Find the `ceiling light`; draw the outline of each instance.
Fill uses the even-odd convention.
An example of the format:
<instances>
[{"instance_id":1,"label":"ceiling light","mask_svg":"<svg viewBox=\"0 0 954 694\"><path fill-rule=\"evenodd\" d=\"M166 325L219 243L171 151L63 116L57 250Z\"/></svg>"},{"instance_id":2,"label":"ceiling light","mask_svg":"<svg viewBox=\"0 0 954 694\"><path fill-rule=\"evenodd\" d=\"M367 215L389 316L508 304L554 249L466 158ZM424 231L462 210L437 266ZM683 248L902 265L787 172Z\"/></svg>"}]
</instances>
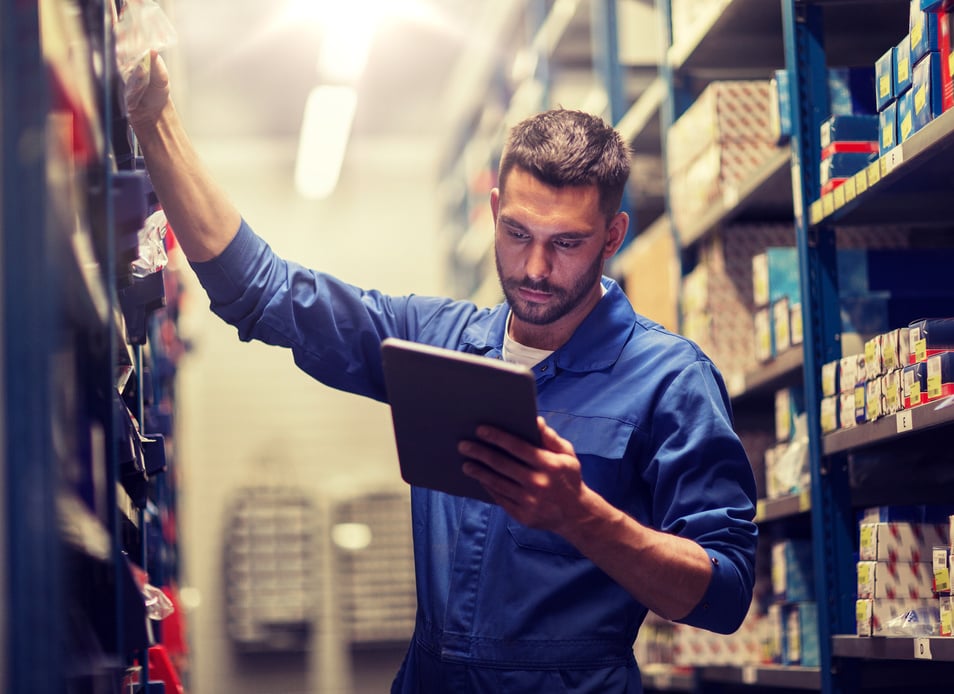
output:
<instances>
[{"instance_id":1,"label":"ceiling light","mask_svg":"<svg viewBox=\"0 0 954 694\"><path fill-rule=\"evenodd\" d=\"M323 85L313 89L307 98L300 137L295 172L295 187L304 198L321 199L331 194L336 186L348 141L357 103L357 92L353 86Z\"/></svg>"}]
</instances>

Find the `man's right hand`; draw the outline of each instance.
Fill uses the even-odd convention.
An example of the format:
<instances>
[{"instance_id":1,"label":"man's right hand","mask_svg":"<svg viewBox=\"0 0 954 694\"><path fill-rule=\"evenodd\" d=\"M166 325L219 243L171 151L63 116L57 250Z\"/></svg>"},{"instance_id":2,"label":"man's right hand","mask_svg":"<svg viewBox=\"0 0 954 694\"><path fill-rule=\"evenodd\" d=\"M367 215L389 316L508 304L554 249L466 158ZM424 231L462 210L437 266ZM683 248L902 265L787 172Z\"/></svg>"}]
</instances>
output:
<instances>
[{"instance_id":1,"label":"man's right hand","mask_svg":"<svg viewBox=\"0 0 954 694\"><path fill-rule=\"evenodd\" d=\"M156 123L162 111L170 100L169 74L164 62L156 51L152 51L134 70L127 81L126 102L129 123L135 131L138 126Z\"/></svg>"}]
</instances>

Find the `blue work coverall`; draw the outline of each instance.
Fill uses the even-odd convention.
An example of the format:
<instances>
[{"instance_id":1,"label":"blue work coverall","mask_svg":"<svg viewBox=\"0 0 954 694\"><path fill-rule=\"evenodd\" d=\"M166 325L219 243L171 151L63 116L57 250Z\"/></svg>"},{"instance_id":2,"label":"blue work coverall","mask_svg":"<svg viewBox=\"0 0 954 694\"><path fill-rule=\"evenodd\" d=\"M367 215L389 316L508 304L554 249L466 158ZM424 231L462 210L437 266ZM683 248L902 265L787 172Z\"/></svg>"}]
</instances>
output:
<instances>
[{"instance_id":1,"label":"blue work coverall","mask_svg":"<svg viewBox=\"0 0 954 694\"><path fill-rule=\"evenodd\" d=\"M539 412L558 433L572 443L581 463L585 484L646 526L694 540L708 553L714 571L704 598L682 622L725 634L737 629L751 602L757 532L753 522L755 489L752 471L731 422L727 395L719 372L695 345L635 313L620 286L604 277L605 295L565 345L535 367ZM393 692L554 692L633 693L642 691L632 646L647 609L560 536L520 525L495 505L412 487L413 532L418 604L416 627L407 656L394 684ZM216 260L192 264L217 314L238 329L240 338L290 347L298 367L328 386L386 401L380 352L381 340L392 336L500 359L508 306L481 309L468 302L417 296L396 297L361 289L279 258L244 222L234 240Z\"/></svg>"}]
</instances>

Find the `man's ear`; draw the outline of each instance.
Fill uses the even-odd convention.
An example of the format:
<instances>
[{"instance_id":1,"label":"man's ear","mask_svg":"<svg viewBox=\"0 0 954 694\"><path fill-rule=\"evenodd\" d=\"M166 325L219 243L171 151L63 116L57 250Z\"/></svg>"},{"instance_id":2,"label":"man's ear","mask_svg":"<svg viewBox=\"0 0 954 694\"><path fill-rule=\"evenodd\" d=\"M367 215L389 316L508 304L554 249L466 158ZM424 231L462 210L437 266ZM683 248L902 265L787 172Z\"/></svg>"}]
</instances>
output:
<instances>
[{"instance_id":1,"label":"man's ear","mask_svg":"<svg viewBox=\"0 0 954 694\"><path fill-rule=\"evenodd\" d=\"M490 195L490 202L494 224L496 225L499 210L500 196L499 188L492 188Z\"/></svg>"},{"instance_id":2,"label":"man's ear","mask_svg":"<svg viewBox=\"0 0 954 694\"><path fill-rule=\"evenodd\" d=\"M607 238L603 254L605 259L612 257L619 249L622 244L629 226L629 217L627 212L618 212L609 223Z\"/></svg>"}]
</instances>

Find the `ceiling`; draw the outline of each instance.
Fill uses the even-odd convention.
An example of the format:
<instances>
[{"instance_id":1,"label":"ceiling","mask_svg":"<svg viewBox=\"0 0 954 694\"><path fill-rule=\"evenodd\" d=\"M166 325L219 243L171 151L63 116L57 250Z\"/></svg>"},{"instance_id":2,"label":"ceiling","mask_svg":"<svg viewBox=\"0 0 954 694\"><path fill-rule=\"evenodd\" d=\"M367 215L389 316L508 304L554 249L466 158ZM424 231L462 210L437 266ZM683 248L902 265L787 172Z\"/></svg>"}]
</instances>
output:
<instances>
[{"instance_id":1,"label":"ceiling","mask_svg":"<svg viewBox=\"0 0 954 694\"><path fill-rule=\"evenodd\" d=\"M193 134L202 137L294 137L298 134L307 93L320 82L317 66L322 30L317 21L289 21L282 16L292 1L240 0L204 0L200 2L177 2L172 20L179 33L177 57L181 64L172 70ZM455 118L448 98L472 100L475 108L481 103L480 71L473 63L487 61L507 49L500 45L500 35L508 35L500 15L522 16L526 3L503 0L386 0L380 7L402 5L415 8L415 19L390 17L379 26L364 72L360 78L358 106L351 135L353 140L367 138L433 138L447 129ZM581 2L561 44L566 66L589 61L589 2Z\"/></svg>"}]
</instances>

